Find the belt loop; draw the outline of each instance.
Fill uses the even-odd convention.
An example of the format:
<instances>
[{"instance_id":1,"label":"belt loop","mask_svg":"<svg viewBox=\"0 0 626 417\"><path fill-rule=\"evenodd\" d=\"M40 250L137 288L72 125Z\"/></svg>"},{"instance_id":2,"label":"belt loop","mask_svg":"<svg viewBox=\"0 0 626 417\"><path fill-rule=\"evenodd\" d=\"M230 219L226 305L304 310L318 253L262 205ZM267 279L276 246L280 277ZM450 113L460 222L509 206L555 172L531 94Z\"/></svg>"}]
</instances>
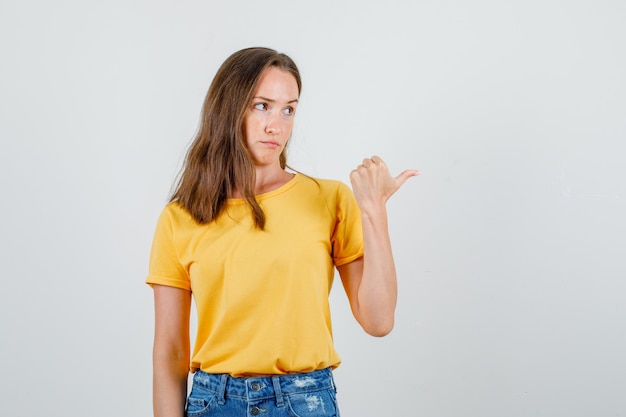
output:
<instances>
[{"instance_id":1,"label":"belt loop","mask_svg":"<svg viewBox=\"0 0 626 417\"><path fill-rule=\"evenodd\" d=\"M280 380L278 376L274 376L271 378L276 398L278 408L284 406L284 401L280 385Z\"/></svg>"},{"instance_id":2,"label":"belt loop","mask_svg":"<svg viewBox=\"0 0 626 417\"><path fill-rule=\"evenodd\" d=\"M225 403L225 399L226 387L228 379L228 375L226 374L222 374L221 377L220 384L218 388L218 394L217 396L219 405L224 405Z\"/></svg>"}]
</instances>

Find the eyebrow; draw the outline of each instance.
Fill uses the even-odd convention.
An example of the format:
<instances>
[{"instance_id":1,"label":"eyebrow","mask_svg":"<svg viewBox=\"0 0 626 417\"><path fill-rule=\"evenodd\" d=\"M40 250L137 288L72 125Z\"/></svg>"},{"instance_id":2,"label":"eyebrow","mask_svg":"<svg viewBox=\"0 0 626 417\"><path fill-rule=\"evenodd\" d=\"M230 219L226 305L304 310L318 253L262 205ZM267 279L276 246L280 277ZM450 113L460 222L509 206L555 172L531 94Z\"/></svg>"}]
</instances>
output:
<instances>
[{"instance_id":1,"label":"eyebrow","mask_svg":"<svg viewBox=\"0 0 626 417\"><path fill-rule=\"evenodd\" d=\"M276 101L276 100L268 98L261 96L256 96L252 98L255 99L260 99L269 102L275 103ZM289 104L293 103L297 103L299 102L298 98L287 102Z\"/></svg>"}]
</instances>

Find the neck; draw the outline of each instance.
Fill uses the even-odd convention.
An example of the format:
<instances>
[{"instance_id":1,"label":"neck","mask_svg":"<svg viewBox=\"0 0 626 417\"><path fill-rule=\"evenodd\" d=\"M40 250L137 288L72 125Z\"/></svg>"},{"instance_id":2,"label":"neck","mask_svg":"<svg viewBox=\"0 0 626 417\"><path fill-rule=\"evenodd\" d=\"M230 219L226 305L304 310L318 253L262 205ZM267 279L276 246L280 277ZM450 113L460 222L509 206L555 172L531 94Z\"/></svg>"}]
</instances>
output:
<instances>
[{"instance_id":1,"label":"neck","mask_svg":"<svg viewBox=\"0 0 626 417\"><path fill-rule=\"evenodd\" d=\"M255 185L255 194L260 194L268 192L278 188L288 182L293 176L293 174L287 172L278 166L257 166L255 176L256 180Z\"/></svg>"},{"instance_id":2,"label":"neck","mask_svg":"<svg viewBox=\"0 0 626 417\"><path fill-rule=\"evenodd\" d=\"M276 189L287 183L287 182L293 178L294 174L289 173L278 166L256 166L255 173L255 195L266 193ZM242 194L238 190L234 190L232 197L235 198L242 198Z\"/></svg>"}]
</instances>

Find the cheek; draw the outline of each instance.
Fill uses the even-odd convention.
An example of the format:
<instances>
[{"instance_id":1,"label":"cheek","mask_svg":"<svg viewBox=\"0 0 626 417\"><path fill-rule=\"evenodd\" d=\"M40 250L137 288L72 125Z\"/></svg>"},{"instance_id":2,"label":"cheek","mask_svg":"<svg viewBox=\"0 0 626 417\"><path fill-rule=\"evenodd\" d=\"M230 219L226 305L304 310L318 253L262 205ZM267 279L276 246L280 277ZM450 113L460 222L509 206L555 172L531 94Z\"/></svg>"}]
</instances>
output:
<instances>
[{"instance_id":1,"label":"cheek","mask_svg":"<svg viewBox=\"0 0 626 417\"><path fill-rule=\"evenodd\" d=\"M262 119L261 117L255 115L251 115L246 118L246 119L244 123L244 129L245 131L254 132L258 130L261 125Z\"/></svg>"},{"instance_id":2,"label":"cheek","mask_svg":"<svg viewBox=\"0 0 626 417\"><path fill-rule=\"evenodd\" d=\"M283 131L288 137L291 136L292 131L294 126L293 120L289 120L291 121L286 121L283 127Z\"/></svg>"}]
</instances>

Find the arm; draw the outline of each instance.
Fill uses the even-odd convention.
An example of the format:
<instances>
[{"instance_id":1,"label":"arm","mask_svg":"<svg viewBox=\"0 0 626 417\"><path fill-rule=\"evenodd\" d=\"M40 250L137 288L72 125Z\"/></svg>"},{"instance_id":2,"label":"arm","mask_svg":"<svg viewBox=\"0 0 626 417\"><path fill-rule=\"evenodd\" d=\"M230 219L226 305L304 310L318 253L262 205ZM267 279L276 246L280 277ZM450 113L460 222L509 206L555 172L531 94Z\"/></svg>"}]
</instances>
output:
<instances>
[{"instance_id":1,"label":"arm","mask_svg":"<svg viewBox=\"0 0 626 417\"><path fill-rule=\"evenodd\" d=\"M160 285L154 285L155 311L155 332L153 352L153 408L155 417L183 417L187 392L187 381L189 370L190 353L189 324L191 301L191 293L186 290Z\"/></svg>"},{"instance_id":2,"label":"arm","mask_svg":"<svg viewBox=\"0 0 626 417\"><path fill-rule=\"evenodd\" d=\"M359 323L368 334L375 336L385 336L392 330L394 323L394 316L397 297L397 286L396 273L388 230L386 206L387 201L408 178L420 174L415 170L406 170L395 178L390 175L386 165L379 157L375 156L364 160L350 175L350 179L355 197L361 211L364 245L364 256L354 261L337 268L350 303L353 314Z\"/></svg>"}]
</instances>

